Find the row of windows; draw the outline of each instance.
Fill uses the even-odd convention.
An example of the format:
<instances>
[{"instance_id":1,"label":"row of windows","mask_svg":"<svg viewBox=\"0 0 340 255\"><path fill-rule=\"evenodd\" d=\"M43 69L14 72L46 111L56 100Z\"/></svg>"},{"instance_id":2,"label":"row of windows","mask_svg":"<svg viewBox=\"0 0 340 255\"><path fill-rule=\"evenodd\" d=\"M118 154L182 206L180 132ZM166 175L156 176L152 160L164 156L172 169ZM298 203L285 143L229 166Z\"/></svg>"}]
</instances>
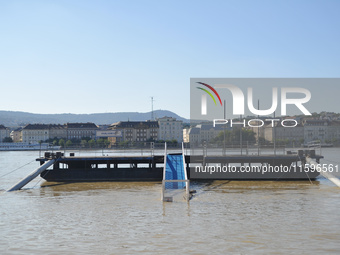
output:
<instances>
[{"instance_id":1,"label":"row of windows","mask_svg":"<svg viewBox=\"0 0 340 255\"><path fill-rule=\"evenodd\" d=\"M161 130L166 129L173 129L182 130L182 128L180 127L174 127L168 126L170 127L162 127L160 128Z\"/></svg>"},{"instance_id":2,"label":"row of windows","mask_svg":"<svg viewBox=\"0 0 340 255\"><path fill-rule=\"evenodd\" d=\"M146 131L138 131L135 133L142 133L146 134L148 132ZM129 134L133 134L133 132L131 131L127 131L124 133ZM149 133L159 133L156 131L152 131Z\"/></svg>"},{"instance_id":3,"label":"row of windows","mask_svg":"<svg viewBox=\"0 0 340 255\"><path fill-rule=\"evenodd\" d=\"M70 131L69 133L70 135L75 134L91 134L94 132L90 131Z\"/></svg>"},{"instance_id":4,"label":"row of windows","mask_svg":"<svg viewBox=\"0 0 340 255\"><path fill-rule=\"evenodd\" d=\"M46 131L27 131L22 134L29 135L37 135L48 134L48 132Z\"/></svg>"},{"instance_id":5,"label":"row of windows","mask_svg":"<svg viewBox=\"0 0 340 255\"><path fill-rule=\"evenodd\" d=\"M146 139L141 139L137 138L136 141L146 141Z\"/></svg>"},{"instance_id":6,"label":"row of windows","mask_svg":"<svg viewBox=\"0 0 340 255\"><path fill-rule=\"evenodd\" d=\"M90 138L94 136L90 134L75 134L73 135L69 135L66 137L71 138L80 138L78 139L86 137L90 137Z\"/></svg>"},{"instance_id":7,"label":"row of windows","mask_svg":"<svg viewBox=\"0 0 340 255\"><path fill-rule=\"evenodd\" d=\"M40 139L47 140L45 138L47 137L40 137L42 136L37 137L31 136L33 137L29 137L25 139L34 140L42 140Z\"/></svg>"},{"instance_id":8,"label":"row of windows","mask_svg":"<svg viewBox=\"0 0 340 255\"><path fill-rule=\"evenodd\" d=\"M182 134L180 135L184 134L182 132L170 131L165 131L159 134L162 134L160 135L169 134Z\"/></svg>"},{"instance_id":9,"label":"row of windows","mask_svg":"<svg viewBox=\"0 0 340 255\"><path fill-rule=\"evenodd\" d=\"M183 124L179 122L175 123L177 122L173 122L171 123L167 122L166 125L172 125L170 124L175 125L176 124L181 126ZM165 125L164 121L163 124L161 121L160 125Z\"/></svg>"}]
</instances>

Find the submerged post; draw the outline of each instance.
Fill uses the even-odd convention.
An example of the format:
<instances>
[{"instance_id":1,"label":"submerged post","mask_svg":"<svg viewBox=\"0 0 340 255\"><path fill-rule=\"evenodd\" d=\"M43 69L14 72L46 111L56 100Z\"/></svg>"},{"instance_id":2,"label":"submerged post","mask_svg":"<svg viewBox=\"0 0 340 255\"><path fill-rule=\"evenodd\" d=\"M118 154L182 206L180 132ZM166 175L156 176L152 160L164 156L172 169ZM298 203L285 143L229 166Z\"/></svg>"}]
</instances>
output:
<instances>
[{"instance_id":1,"label":"submerged post","mask_svg":"<svg viewBox=\"0 0 340 255\"><path fill-rule=\"evenodd\" d=\"M187 173L187 171L185 159L184 147L184 143L182 141L182 156L183 164L184 174L184 178L186 181L186 187L185 185L186 191L186 200L189 201L190 197L190 180L188 180Z\"/></svg>"},{"instance_id":2,"label":"submerged post","mask_svg":"<svg viewBox=\"0 0 340 255\"><path fill-rule=\"evenodd\" d=\"M164 195L165 193L165 179L166 167L167 151L167 144L165 141L164 147L165 145L164 150L164 163L163 172L162 187L162 192L161 196L162 196L161 198L163 202L165 199Z\"/></svg>"},{"instance_id":3,"label":"submerged post","mask_svg":"<svg viewBox=\"0 0 340 255\"><path fill-rule=\"evenodd\" d=\"M52 159L46 162L38 168L32 172L27 176L12 187L6 191L9 192L19 190L35 178L42 172L48 168L50 166L54 164L56 160L54 159Z\"/></svg>"}]
</instances>

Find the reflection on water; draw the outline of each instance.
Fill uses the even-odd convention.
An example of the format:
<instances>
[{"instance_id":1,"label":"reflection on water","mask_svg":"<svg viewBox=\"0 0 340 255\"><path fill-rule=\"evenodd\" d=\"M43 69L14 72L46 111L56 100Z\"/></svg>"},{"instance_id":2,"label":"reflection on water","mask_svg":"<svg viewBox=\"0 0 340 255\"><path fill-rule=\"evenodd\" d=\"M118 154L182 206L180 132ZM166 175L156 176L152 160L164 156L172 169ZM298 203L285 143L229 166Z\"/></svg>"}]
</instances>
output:
<instances>
[{"instance_id":1,"label":"reflection on water","mask_svg":"<svg viewBox=\"0 0 340 255\"><path fill-rule=\"evenodd\" d=\"M161 203L161 182L112 182L62 183L40 182L34 188L35 182L29 185L27 189L18 192L4 193L0 195L0 246L1 254L133 254L137 253L154 254L224 254L228 253L245 254L301 254L311 254L316 253L337 254L340 247L340 215L338 211L340 204L340 189L325 179L319 179L311 183L307 181L296 182L276 181L227 181L191 182L191 188L197 191L189 203L180 199L170 203ZM4 177L1 181L1 188L6 189L33 169L25 167L24 171ZM0 154L0 175L7 172ZM10 156L19 161L18 153L24 155L29 152L16 152ZM16 167L7 154L6 164ZM22 165L29 161L22 161L17 164ZM26 160L30 157L22 156Z\"/></svg>"},{"instance_id":2,"label":"reflection on water","mask_svg":"<svg viewBox=\"0 0 340 255\"><path fill-rule=\"evenodd\" d=\"M45 181L41 185L42 188L40 190L42 194L53 195L58 195L61 193L66 195L73 192L91 192L95 191L96 192L100 192L103 190L109 190L114 191L112 190L125 191L123 190L133 191L137 192L147 190L153 187L157 184L161 185L161 183L155 182L83 182L77 183L79 182L72 183L50 182Z\"/></svg>"}]
</instances>

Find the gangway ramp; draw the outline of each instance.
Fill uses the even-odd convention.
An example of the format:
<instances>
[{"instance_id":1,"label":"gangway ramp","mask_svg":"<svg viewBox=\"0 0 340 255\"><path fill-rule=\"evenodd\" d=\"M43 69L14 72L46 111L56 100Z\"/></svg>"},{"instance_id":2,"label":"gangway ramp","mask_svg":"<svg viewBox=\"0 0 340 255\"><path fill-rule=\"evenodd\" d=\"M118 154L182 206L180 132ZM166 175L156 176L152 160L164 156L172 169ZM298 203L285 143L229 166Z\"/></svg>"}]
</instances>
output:
<instances>
[{"instance_id":1,"label":"gangway ramp","mask_svg":"<svg viewBox=\"0 0 340 255\"><path fill-rule=\"evenodd\" d=\"M183 143L182 146L182 153L172 154L167 154L167 147L165 143L164 167L162 186L162 201L172 201L174 197L165 197L165 190L176 190L185 189L185 195L187 202L189 199L189 181L187 177L184 150Z\"/></svg>"},{"instance_id":2,"label":"gangway ramp","mask_svg":"<svg viewBox=\"0 0 340 255\"><path fill-rule=\"evenodd\" d=\"M42 172L52 165L56 162L56 159L51 159L32 172L27 176L9 189L6 191L9 192L19 190L35 178Z\"/></svg>"}]
</instances>

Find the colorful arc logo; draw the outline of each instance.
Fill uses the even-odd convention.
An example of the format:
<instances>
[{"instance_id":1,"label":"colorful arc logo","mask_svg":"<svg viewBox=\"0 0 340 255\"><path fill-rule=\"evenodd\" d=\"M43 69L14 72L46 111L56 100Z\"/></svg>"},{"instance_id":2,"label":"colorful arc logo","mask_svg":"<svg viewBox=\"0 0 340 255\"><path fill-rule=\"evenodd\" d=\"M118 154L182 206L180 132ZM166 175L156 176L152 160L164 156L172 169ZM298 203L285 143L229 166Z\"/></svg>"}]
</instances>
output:
<instances>
[{"instance_id":1,"label":"colorful arc logo","mask_svg":"<svg viewBox=\"0 0 340 255\"><path fill-rule=\"evenodd\" d=\"M222 102L220 97L216 90L211 86L207 84L201 82L197 82L197 83L207 87L208 88L216 95L219 100L219 101L222 107ZM210 95L210 96L213 100L215 104L216 105L217 105L216 101L212 93L206 89L205 88L197 87L199 89L204 91L208 94Z\"/></svg>"}]
</instances>

